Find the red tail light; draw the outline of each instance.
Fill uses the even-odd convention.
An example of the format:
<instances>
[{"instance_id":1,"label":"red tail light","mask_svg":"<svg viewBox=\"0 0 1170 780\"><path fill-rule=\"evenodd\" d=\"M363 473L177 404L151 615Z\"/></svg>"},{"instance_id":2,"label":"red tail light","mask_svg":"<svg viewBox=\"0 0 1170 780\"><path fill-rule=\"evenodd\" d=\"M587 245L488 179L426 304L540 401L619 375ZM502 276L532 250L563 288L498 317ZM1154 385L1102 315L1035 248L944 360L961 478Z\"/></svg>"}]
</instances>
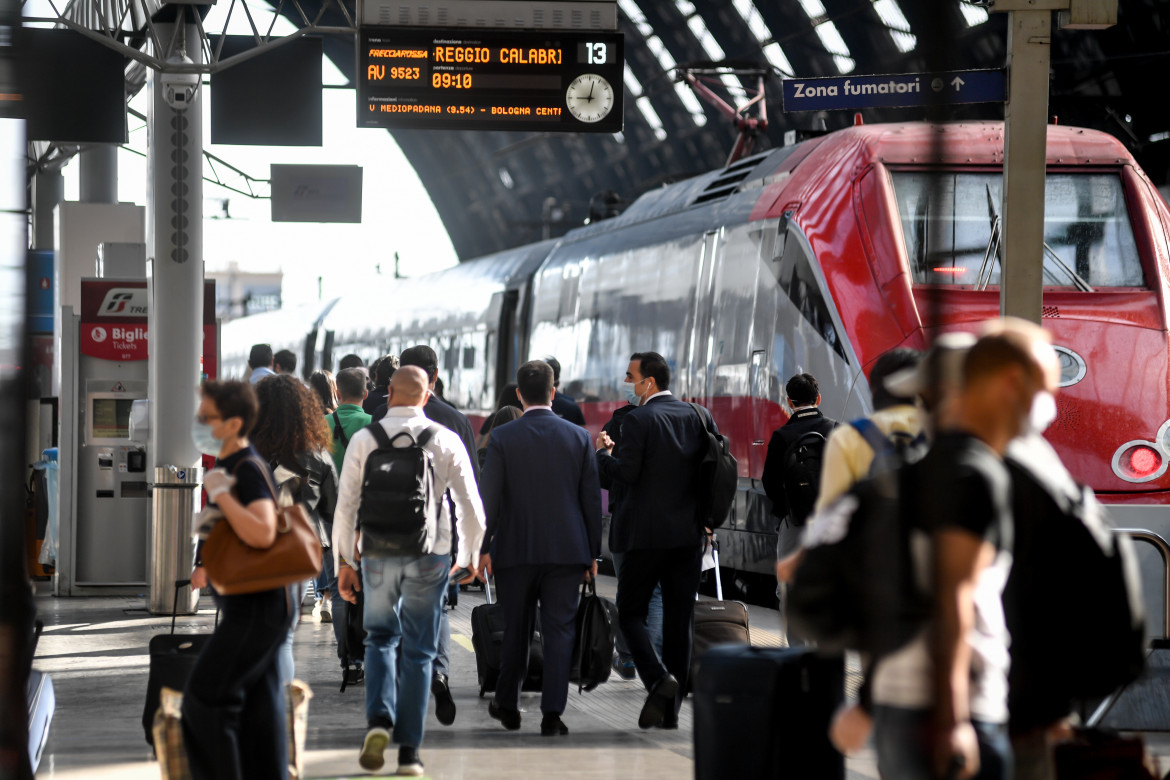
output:
<instances>
[{"instance_id":1,"label":"red tail light","mask_svg":"<svg viewBox=\"0 0 1170 780\"><path fill-rule=\"evenodd\" d=\"M1160 477L1166 471L1168 463L1167 455L1155 443L1144 441L1131 441L1118 449L1113 456L1113 470L1121 479L1134 483L1144 483Z\"/></svg>"},{"instance_id":2,"label":"red tail light","mask_svg":"<svg viewBox=\"0 0 1170 780\"><path fill-rule=\"evenodd\" d=\"M1146 447L1136 447L1129 452L1130 466L1135 474L1143 477L1148 476L1157 470L1160 464L1161 458L1152 448Z\"/></svg>"}]
</instances>

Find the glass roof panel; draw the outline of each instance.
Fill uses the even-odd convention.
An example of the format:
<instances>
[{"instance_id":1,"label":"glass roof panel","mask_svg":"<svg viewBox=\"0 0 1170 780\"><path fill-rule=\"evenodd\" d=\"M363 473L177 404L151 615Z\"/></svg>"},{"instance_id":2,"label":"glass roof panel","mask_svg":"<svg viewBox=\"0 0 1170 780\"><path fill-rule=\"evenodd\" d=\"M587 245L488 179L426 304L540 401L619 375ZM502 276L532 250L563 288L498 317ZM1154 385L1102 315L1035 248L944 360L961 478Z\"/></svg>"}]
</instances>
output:
<instances>
[{"instance_id":1,"label":"glass roof panel","mask_svg":"<svg viewBox=\"0 0 1170 780\"><path fill-rule=\"evenodd\" d=\"M960 10L966 21L969 27L974 27L987 21L989 17L989 13L987 9L975 6L961 0L959 3Z\"/></svg>"},{"instance_id":2,"label":"glass roof panel","mask_svg":"<svg viewBox=\"0 0 1170 780\"><path fill-rule=\"evenodd\" d=\"M900 52L904 53L913 50L917 43L916 37L911 32L910 26L896 0L873 0L873 7L888 29L893 41Z\"/></svg>"},{"instance_id":3,"label":"glass roof panel","mask_svg":"<svg viewBox=\"0 0 1170 780\"><path fill-rule=\"evenodd\" d=\"M653 54L665 74L675 69L676 62L662 41L654 32L635 0L618 0L619 7L624 14L639 30L649 51ZM688 85L676 81L673 89L697 127L705 126L707 118L700 102ZM641 87L636 94L641 94Z\"/></svg>"}]
</instances>

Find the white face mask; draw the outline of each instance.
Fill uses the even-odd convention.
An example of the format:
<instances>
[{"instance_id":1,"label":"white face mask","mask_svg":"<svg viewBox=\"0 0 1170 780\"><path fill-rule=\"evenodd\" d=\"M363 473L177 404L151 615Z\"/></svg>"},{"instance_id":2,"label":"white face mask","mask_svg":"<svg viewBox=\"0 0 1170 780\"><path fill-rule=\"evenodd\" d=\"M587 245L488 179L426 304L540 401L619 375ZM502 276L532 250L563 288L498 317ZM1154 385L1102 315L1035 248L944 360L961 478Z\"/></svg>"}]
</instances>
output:
<instances>
[{"instance_id":1,"label":"white face mask","mask_svg":"<svg viewBox=\"0 0 1170 780\"><path fill-rule=\"evenodd\" d=\"M1057 407L1054 395L1047 391L1039 391L1033 398L1028 417L1028 426L1030 430L1038 434L1043 433L1057 417Z\"/></svg>"},{"instance_id":2,"label":"white face mask","mask_svg":"<svg viewBox=\"0 0 1170 780\"><path fill-rule=\"evenodd\" d=\"M637 384L630 382L624 382L622 387L628 402L629 403L636 406L640 405L641 399L637 394L636 390Z\"/></svg>"},{"instance_id":3,"label":"white face mask","mask_svg":"<svg viewBox=\"0 0 1170 780\"><path fill-rule=\"evenodd\" d=\"M192 439L197 449L203 454L211 456L218 456L223 446L223 441L215 437L209 424L194 420L192 423L191 433Z\"/></svg>"}]
</instances>

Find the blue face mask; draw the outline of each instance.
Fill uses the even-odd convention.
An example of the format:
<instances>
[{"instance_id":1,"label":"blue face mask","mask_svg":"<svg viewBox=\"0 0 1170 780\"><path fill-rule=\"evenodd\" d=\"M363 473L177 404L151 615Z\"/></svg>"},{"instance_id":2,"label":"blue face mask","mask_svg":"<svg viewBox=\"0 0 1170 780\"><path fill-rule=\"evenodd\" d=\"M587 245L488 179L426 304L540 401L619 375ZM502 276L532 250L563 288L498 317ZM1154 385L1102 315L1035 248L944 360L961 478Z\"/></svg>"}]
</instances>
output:
<instances>
[{"instance_id":1,"label":"blue face mask","mask_svg":"<svg viewBox=\"0 0 1170 780\"><path fill-rule=\"evenodd\" d=\"M194 420L192 424L191 435L193 441L196 447L201 453L211 456L218 456L223 446L223 441L218 439L214 436L210 425Z\"/></svg>"}]
</instances>

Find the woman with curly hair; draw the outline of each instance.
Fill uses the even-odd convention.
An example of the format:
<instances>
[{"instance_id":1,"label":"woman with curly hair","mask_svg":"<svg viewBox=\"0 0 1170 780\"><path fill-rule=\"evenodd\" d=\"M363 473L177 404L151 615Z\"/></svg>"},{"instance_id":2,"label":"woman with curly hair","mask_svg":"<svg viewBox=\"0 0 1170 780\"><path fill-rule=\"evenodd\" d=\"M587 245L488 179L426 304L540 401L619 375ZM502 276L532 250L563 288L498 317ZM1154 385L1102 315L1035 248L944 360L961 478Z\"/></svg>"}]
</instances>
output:
<instances>
[{"instance_id":1,"label":"woman with curly hair","mask_svg":"<svg viewBox=\"0 0 1170 780\"><path fill-rule=\"evenodd\" d=\"M321 407L323 414L330 414L338 407L338 391L333 373L327 370L315 370L309 378L309 385L316 395Z\"/></svg>"},{"instance_id":2,"label":"woman with curly hair","mask_svg":"<svg viewBox=\"0 0 1170 780\"><path fill-rule=\"evenodd\" d=\"M332 438L321 412L317 395L299 380L290 375L276 375L263 380L255 387L260 410L251 438L252 446L271 465L279 492L278 500L281 504L302 503L315 521L322 546L329 547L338 488L338 480L331 453ZM294 608L293 623L279 657L282 683L293 680L292 639L300 608ZM324 599L337 591L330 552L323 554L323 567L318 579ZM299 607L305 588L304 584L291 586L294 607ZM338 609L341 599L334 595L333 606ZM334 634L338 633L339 625L334 623Z\"/></svg>"}]
</instances>

